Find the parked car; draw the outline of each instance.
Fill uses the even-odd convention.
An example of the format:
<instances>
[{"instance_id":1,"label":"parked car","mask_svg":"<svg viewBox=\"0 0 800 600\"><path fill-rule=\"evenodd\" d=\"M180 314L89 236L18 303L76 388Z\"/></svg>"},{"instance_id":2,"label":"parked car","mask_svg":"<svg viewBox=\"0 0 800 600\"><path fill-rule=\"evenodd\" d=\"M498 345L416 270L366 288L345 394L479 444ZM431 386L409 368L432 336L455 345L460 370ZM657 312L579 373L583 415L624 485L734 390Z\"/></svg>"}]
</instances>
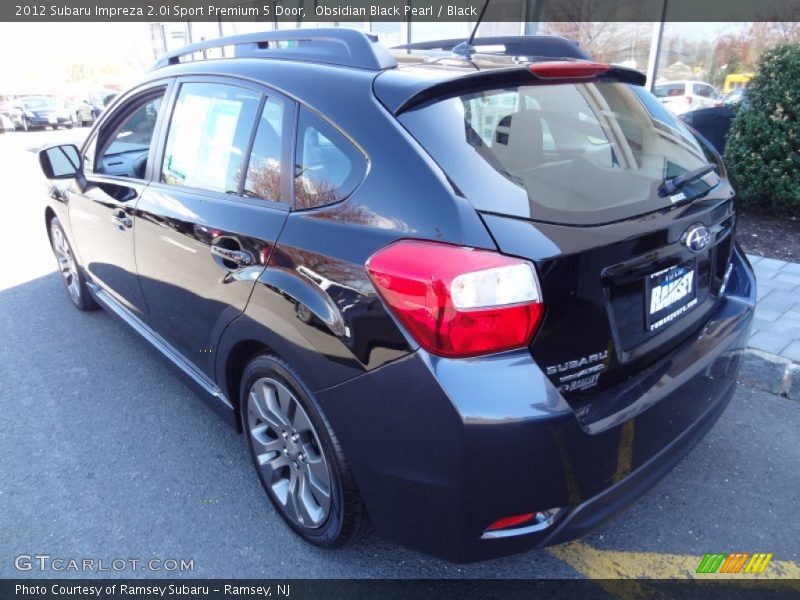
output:
<instances>
[{"instance_id":1,"label":"parked car","mask_svg":"<svg viewBox=\"0 0 800 600\"><path fill-rule=\"evenodd\" d=\"M15 130L14 122L11 116L7 114L0 111L0 133L3 133Z\"/></svg>"},{"instance_id":2,"label":"parked car","mask_svg":"<svg viewBox=\"0 0 800 600\"><path fill-rule=\"evenodd\" d=\"M677 116L692 110L723 105L721 99L714 87L707 83L698 81L671 81L664 83L657 83L654 87L654 94L662 103L673 111Z\"/></svg>"},{"instance_id":3,"label":"parked car","mask_svg":"<svg viewBox=\"0 0 800 600\"><path fill-rule=\"evenodd\" d=\"M724 96L723 100L726 105L735 105L742 104L747 105L747 91L745 87L740 87L734 89L730 92Z\"/></svg>"},{"instance_id":4,"label":"parked car","mask_svg":"<svg viewBox=\"0 0 800 600\"><path fill-rule=\"evenodd\" d=\"M60 126L73 127L73 120L72 116L66 107L59 101L51 97L39 96L21 97L18 101L23 113L23 129L28 130L36 128L44 128L49 126L56 128Z\"/></svg>"},{"instance_id":5,"label":"parked car","mask_svg":"<svg viewBox=\"0 0 800 600\"><path fill-rule=\"evenodd\" d=\"M12 101L8 102L0 103L0 114L4 115L11 120L14 126L14 129L24 129L25 125L25 121L22 107Z\"/></svg>"},{"instance_id":6,"label":"parked car","mask_svg":"<svg viewBox=\"0 0 800 600\"><path fill-rule=\"evenodd\" d=\"M88 93L78 101L76 110L74 112L76 122L83 126L87 126L93 123L98 119L100 115L115 97L117 93L111 90L100 89Z\"/></svg>"},{"instance_id":7,"label":"parked car","mask_svg":"<svg viewBox=\"0 0 800 600\"><path fill-rule=\"evenodd\" d=\"M735 240L735 196L718 156L645 89L643 73L593 61L570 41L549 37L501 38L515 58L477 56L425 63L410 55L394 57L373 37L347 28L254 33L202 42L164 56L149 74L106 111L81 147L62 144L39 153L51 196L43 216L69 299L81 311L101 306L123 319L157 349L244 438L265 492L286 524L311 544L331 548L355 540L371 525L386 538L455 561L478 560L571 540L597 527L659 481L711 428L733 395L757 297L753 270ZM236 46L236 57L191 61L217 45ZM676 526L666 510L662 527Z\"/></svg>"}]
</instances>

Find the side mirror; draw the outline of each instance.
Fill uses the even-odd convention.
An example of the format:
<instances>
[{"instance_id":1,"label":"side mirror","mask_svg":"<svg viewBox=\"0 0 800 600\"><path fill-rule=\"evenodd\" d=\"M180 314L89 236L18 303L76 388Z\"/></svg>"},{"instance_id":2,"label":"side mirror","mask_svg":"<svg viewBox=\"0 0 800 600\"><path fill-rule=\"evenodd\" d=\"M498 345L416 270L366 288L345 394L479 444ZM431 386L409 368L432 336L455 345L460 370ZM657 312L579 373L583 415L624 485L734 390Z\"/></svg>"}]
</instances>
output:
<instances>
[{"instance_id":1,"label":"side mirror","mask_svg":"<svg viewBox=\"0 0 800 600\"><path fill-rule=\"evenodd\" d=\"M40 151L39 154L39 160L42 171L47 179L73 179L81 170L81 159L79 151L75 145L70 144L51 147Z\"/></svg>"}]
</instances>

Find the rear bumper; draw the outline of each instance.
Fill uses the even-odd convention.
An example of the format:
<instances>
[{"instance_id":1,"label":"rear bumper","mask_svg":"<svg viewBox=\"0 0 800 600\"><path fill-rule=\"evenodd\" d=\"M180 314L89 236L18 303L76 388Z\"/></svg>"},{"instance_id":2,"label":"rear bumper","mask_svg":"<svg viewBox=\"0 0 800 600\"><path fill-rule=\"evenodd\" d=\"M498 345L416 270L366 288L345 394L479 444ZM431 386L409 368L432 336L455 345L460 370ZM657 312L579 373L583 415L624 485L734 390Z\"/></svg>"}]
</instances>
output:
<instances>
[{"instance_id":1,"label":"rear bumper","mask_svg":"<svg viewBox=\"0 0 800 600\"><path fill-rule=\"evenodd\" d=\"M734 393L741 356L749 336L756 294L753 272L743 255L737 250L726 292L708 323L690 339L632 379L600 393L584 406L569 406L525 350L471 360L442 359L419 352L317 395L341 443L379 533L400 543L457 562L487 559L553 544L585 535L645 492L677 464L714 424ZM487 526L502 517L560 508L549 527L522 527L495 538L483 538Z\"/></svg>"},{"instance_id":2,"label":"rear bumper","mask_svg":"<svg viewBox=\"0 0 800 600\"><path fill-rule=\"evenodd\" d=\"M89 108L82 108L78 110L77 115L81 122L90 122L94 121L95 117L94 111Z\"/></svg>"}]
</instances>

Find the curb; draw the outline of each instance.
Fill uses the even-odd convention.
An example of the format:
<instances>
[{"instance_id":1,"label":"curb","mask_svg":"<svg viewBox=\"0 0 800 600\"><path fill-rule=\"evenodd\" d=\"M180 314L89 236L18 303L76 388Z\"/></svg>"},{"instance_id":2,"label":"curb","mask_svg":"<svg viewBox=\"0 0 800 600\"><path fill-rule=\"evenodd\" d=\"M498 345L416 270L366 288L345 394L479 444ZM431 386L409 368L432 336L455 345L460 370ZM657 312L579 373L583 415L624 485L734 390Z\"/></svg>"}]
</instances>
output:
<instances>
[{"instance_id":1,"label":"curb","mask_svg":"<svg viewBox=\"0 0 800 600\"><path fill-rule=\"evenodd\" d=\"M800 401L800 365L788 359L748 347L745 352L739 375L739 382L766 391Z\"/></svg>"}]
</instances>

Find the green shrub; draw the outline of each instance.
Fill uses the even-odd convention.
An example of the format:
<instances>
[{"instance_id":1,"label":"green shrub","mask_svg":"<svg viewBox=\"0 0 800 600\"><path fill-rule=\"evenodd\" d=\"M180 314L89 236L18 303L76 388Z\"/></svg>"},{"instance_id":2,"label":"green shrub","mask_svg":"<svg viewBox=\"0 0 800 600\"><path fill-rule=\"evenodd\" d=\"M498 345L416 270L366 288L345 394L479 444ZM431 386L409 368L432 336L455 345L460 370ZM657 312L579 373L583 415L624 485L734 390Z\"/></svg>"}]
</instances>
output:
<instances>
[{"instance_id":1,"label":"green shrub","mask_svg":"<svg viewBox=\"0 0 800 600\"><path fill-rule=\"evenodd\" d=\"M743 206L757 208L779 215L799 215L800 209L800 45L792 44L773 48L762 55L757 73L747 87L748 104L738 110L731 127L726 148L726 163L740 202Z\"/></svg>"}]
</instances>

